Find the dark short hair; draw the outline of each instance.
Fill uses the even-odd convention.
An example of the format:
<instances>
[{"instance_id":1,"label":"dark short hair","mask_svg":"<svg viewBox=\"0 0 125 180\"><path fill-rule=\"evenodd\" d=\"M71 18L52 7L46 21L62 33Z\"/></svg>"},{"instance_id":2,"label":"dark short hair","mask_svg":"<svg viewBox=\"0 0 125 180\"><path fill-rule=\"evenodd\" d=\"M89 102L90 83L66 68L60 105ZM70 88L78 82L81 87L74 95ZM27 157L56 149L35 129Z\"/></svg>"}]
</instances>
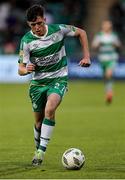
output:
<instances>
[{"instance_id":1,"label":"dark short hair","mask_svg":"<svg viewBox=\"0 0 125 180\"><path fill-rule=\"evenodd\" d=\"M31 6L31 7L27 9L26 14L27 21L34 21L38 18L36 17L39 16L44 17L44 7L40 5L35 5Z\"/></svg>"}]
</instances>

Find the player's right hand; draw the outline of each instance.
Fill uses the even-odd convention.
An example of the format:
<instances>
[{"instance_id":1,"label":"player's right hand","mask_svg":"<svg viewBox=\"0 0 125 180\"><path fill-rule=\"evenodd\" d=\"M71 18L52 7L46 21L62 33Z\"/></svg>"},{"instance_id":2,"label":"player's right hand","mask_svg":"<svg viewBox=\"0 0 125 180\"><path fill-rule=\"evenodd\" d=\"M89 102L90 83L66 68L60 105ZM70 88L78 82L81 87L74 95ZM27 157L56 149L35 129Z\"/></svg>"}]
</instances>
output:
<instances>
[{"instance_id":1,"label":"player's right hand","mask_svg":"<svg viewBox=\"0 0 125 180\"><path fill-rule=\"evenodd\" d=\"M89 67L91 64L91 62L89 58L83 58L79 63L80 66L83 67Z\"/></svg>"},{"instance_id":2,"label":"player's right hand","mask_svg":"<svg viewBox=\"0 0 125 180\"><path fill-rule=\"evenodd\" d=\"M28 73L33 73L31 72L35 71L35 65L31 63L29 64L27 64L26 68Z\"/></svg>"}]
</instances>

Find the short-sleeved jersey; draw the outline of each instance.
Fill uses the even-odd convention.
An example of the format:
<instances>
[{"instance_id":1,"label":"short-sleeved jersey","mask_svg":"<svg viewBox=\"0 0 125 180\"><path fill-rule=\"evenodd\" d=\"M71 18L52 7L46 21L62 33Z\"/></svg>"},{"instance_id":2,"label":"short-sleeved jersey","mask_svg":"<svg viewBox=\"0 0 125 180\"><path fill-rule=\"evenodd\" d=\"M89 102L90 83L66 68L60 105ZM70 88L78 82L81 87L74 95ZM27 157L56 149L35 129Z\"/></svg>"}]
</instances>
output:
<instances>
[{"instance_id":1,"label":"short-sleeved jersey","mask_svg":"<svg viewBox=\"0 0 125 180\"><path fill-rule=\"evenodd\" d=\"M54 79L58 79L67 80L68 73L67 62L66 53L65 51L64 40L66 36L73 36L75 35L76 27L68 25L60 24L53 24L49 25L46 25L46 30L47 30L45 35L40 37L36 35L31 31L27 32L23 37L21 41L19 59L19 63L26 63L24 64L32 63L36 65L35 71L32 74L32 82L38 83L42 83L46 84L54 80Z\"/></svg>"},{"instance_id":2,"label":"short-sleeved jersey","mask_svg":"<svg viewBox=\"0 0 125 180\"><path fill-rule=\"evenodd\" d=\"M93 41L93 45L98 45L99 43L98 59L101 61L113 61L111 60L115 61L114 60L116 61L118 58L118 54L116 50L115 45L118 45L120 43L119 40L119 39L116 33L113 32L109 34L107 34L103 32L99 32L95 37Z\"/></svg>"}]
</instances>

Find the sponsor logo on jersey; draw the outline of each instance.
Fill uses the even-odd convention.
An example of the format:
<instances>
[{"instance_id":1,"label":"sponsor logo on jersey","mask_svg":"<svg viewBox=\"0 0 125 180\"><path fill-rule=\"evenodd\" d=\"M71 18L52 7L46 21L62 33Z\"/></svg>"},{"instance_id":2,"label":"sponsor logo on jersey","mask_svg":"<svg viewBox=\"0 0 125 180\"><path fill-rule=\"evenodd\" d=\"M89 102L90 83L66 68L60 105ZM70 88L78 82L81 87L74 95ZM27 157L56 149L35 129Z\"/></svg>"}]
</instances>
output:
<instances>
[{"instance_id":1,"label":"sponsor logo on jersey","mask_svg":"<svg viewBox=\"0 0 125 180\"><path fill-rule=\"evenodd\" d=\"M33 58L31 61L39 66L45 66L54 64L59 61L59 57L58 53L51 55L47 57Z\"/></svg>"}]
</instances>

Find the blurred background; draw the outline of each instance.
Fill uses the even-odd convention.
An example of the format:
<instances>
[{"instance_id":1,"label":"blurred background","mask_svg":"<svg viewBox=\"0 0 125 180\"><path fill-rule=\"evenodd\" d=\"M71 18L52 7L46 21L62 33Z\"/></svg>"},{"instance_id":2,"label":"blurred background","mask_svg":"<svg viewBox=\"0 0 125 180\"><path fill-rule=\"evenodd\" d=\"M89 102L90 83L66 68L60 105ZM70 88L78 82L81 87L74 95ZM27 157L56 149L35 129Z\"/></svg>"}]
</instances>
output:
<instances>
[{"instance_id":1,"label":"blurred background","mask_svg":"<svg viewBox=\"0 0 125 180\"><path fill-rule=\"evenodd\" d=\"M86 31L88 36L91 55L92 65L89 69L83 69L79 71L79 67L76 65L82 56L79 43L76 39L72 38L68 38L66 45L67 52L69 60L69 74L70 78L88 78L92 79L94 78L98 79L102 78L102 72L100 68L95 54L91 48L91 42L94 36L100 29L101 22L105 19L109 19L113 22L114 30L117 32L122 43L122 46L120 50L120 55L119 62L115 70L114 77L118 79L125 79L125 17L125 0L73 0L75 1L69 0L45 0L24 0L26 1L18 0L1 0L0 3L0 82L24 82L28 80L30 76L24 77L19 77L17 73L19 44L21 38L29 29L26 22L25 16L25 12L28 7L33 4L38 3L44 5L46 9L46 13L47 23L58 23L71 24L82 28Z\"/></svg>"},{"instance_id":2,"label":"blurred background","mask_svg":"<svg viewBox=\"0 0 125 180\"><path fill-rule=\"evenodd\" d=\"M125 92L125 88L124 84L125 76L125 0L38 0L0 0L0 179L60 179L60 177L66 179L125 179ZM82 28L87 32L91 56L92 65L88 68L82 68L77 64L82 56L79 42L74 38L70 38L66 39L66 49L68 57L68 64L70 81L69 82L69 93L66 93L64 100L57 112L57 120L56 127L52 141L48 148L45 161L42 167L38 168L32 168L31 162L34 152L34 147L33 126L34 122L31 104L28 94L28 90L30 75L22 77L18 75L18 54L20 41L22 37L29 29L26 22L25 13L27 8L35 3L39 3L45 6L46 12L47 23L62 23L74 25ZM114 29L119 36L122 46L119 52L120 56L114 74L115 81L114 85L115 91L115 95L113 98L113 103L110 105L105 102L104 83L102 80L102 71L96 55L92 48L92 42L94 35L100 30L101 22L106 19L110 19L113 23ZM67 171L62 167L61 158L64 151L71 147L80 148L85 154L86 160L85 167L80 171Z\"/></svg>"}]
</instances>

